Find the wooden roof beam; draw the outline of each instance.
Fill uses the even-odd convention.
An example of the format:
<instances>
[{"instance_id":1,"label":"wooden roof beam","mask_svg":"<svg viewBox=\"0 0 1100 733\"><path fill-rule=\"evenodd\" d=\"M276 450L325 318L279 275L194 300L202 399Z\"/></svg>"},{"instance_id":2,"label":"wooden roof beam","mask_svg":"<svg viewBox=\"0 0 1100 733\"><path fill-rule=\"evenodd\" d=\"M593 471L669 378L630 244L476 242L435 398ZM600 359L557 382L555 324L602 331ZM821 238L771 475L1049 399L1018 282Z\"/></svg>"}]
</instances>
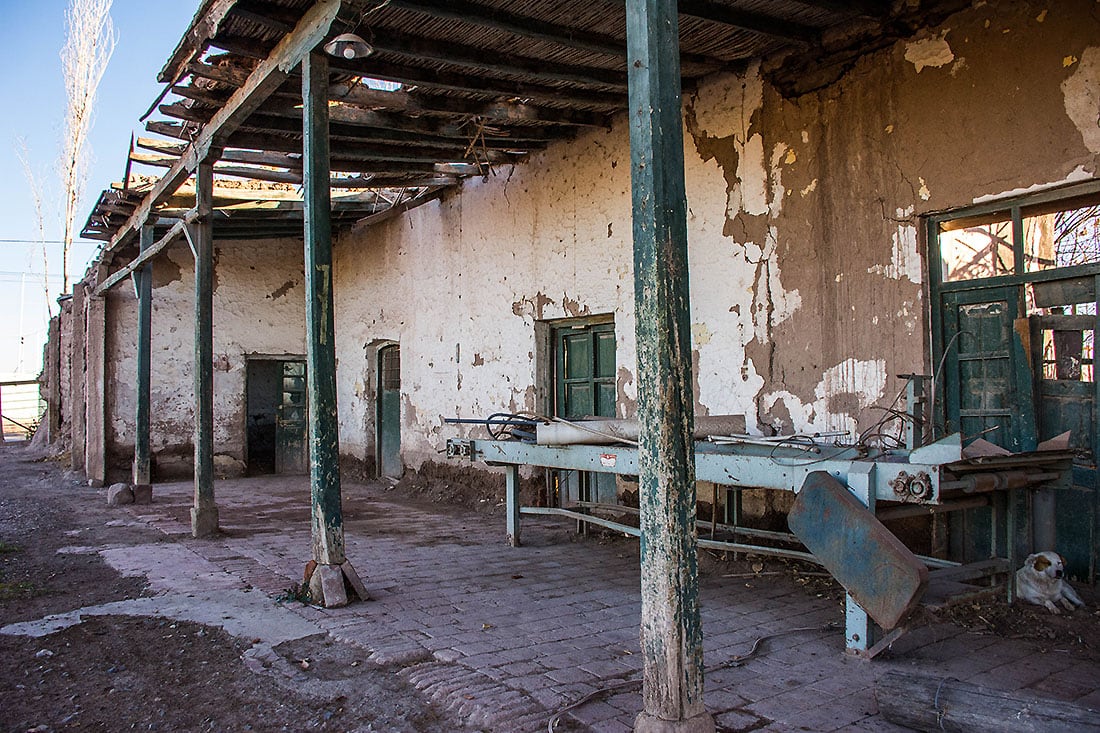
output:
<instances>
[{"instance_id":1,"label":"wooden roof beam","mask_svg":"<svg viewBox=\"0 0 1100 733\"><path fill-rule=\"evenodd\" d=\"M540 83L562 83L585 86L596 86L625 94L627 86L625 71L597 67L579 66L493 52L489 50L450 42L442 43L390 29L377 33L372 43L376 51L404 56L415 62L426 60L501 74L519 75L535 79ZM248 57L263 59L266 55L266 43L221 33L210 40L210 45Z\"/></svg>"},{"instance_id":2,"label":"wooden roof beam","mask_svg":"<svg viewBox=\"0 0 1100 733\"><path fill-rule=\"evenodd\" d=\"M795 0L800 4L811 7L825 10L849 17L861 17L877 19L881 20L889 15L891 3L884 3L879 0Z\"/></svg>"},{"instance_id":3,"label":"wooden roof beam","mask_svg":"<svg viewBox=\"0 0 1100 733\"><path fill-rule=\"evenodd\" d=\"M346 159L334 155L331 164L333 171L352 173L370 173L384 175L395 175L405 173L435 173L455 175L470 175L478 172L477 165L468 163L399 163L390 161ZM300 153L265 151L245 149L227 148L221 152L220 161L283 167L292 170L299 170L302 166ZM153 151L157 155L135 154L134 161L155 166L159 163L149 161L161 158L168 161L173 156L177 156L184 146L170 142L139 137L136 143L138 147ZM124 211L133 211L131 206Z\"/></svg>"},{"instance_id":4,"label":"wooden roof beam","mask_svg":"<svg viewBox=\"0 0 1100 733\"><path fill-rule=\"evenodd\" d=\"M576 49L623 58L626 54L626 41L580 28L549 23L496 8L489 7L465 0L390 0L390 6L427 14L435 17L466 22L528 38ZM682 62L717 68L726 64L721 60L699 54L682 54Z\"/></svg>"},{"instance_id":5,"label":"wooden roof beam","mask_svg":"<svg viewBox=\"0 0 1100 733\"><path fill-rule=\"evenodd\" d=\"M234 4L236 0L204 0L203 4L197 12L189 28L158 75L158 81L162 83L172 83L178 80L182 72L188 64L201 51L206 40L216 35L221 23Z\"/></svg>"},{"instance_id":6,"label":"wooden roof beam","mask_svg":"<svg viewBox=\"0 0 1100 733\"><path fill-rule=\"evenodd\" d=\"M453 117L482 117L499 122L534 122L575 126L608 127L608 116L604 114L553 108L509 101L481 102L420 93L413 94L405 90L385 91L374 89L357 82L337 82L330 87L330 100L370 109L381 109L412 114ZM180 97L215 106L221 106L230 96L230 91L211 91L188 85L179 85L172 88L173 93ZM300 104L300 93L289 89L275 91L269 98ZM227 74L223 78L233 78Z\"/></svg>"},{"instance_id":7,"label":"wooden roof beam","mask_svg":"<svg viewBox=\"0 0 1100 733\"><path fill-rule=\"evenodd\" d=\"M737 9L721 3L710 0L679 0L678 10L681 15L685 15L793 42L810 45L820 43L820 33L816 28L757 12Z\"/></svg>"},{"instance_id":8,"label":"wooden roof beam","mask_svg":"<svg viewBox=\"0 0 1100 733\"><path fill-rule=\"evenodd\" d=\"M228 138L268 95L286 80L294 66L324 39L342 4L341 0L318 0L310 8L292 33L285 36L266 59L257 66L246 82L202 129L181 158L145 197L142 203L111 242L110 249L116 248L143 225L159 200L174 191L212 151L223 146Z\"/></svg>"},{"instance_id":9,"label":"wooden roof beam","mask_svg":"<svg viewBox=\"0 0 1100 733\"><path fill-rule=\"evenodd\" d=\"M479 133L475 127L463 132L444 133L443 128L429 124L421 125L411 120L404 127L379 119L378 114L362 110L348 109L338 113L332 107L331 119L341 121L329 123L329 137L333 140L344 139L353 142L364 139L377 142L409 143L446 149L467 149L475 138L479 147L532 150L545 147L550 137L538 128L528 128L525 137L510 137ZM293 110L285 110L278 114L253 113L242 126L259 131L296 133L302 129L301 113L295 114ZM164 105L160 109L165 115L192 122L203 123L209 116L202 111L180 105ZM423 127L419 131L409 127Z\"/></svg>"},{"instance_id":10,"label":"wooden roof beam","mask_svg":"<svg viewBox=\"0 0 1100 733\"><path fill-rule=\"evenodd\" d=\"M456 175L437 171L431 166L420 166L418 171L410 169L385 171L361 162L332 167L334 172L357 174L359 183L352 186L347 177L333 177L331 186L343 188L378 186L415 185L450 185L457 181ZM294 165L278 171L270 167L273 163L257 161L272 158L274 154L255 153L244 155L235 155L230 151L225 151L214 167L215 174L274 182L300 184L302 180L302 167L300 159ZM176 162L176 158L147 154L134 154L133 161L154 167L168 168ZM96 212L130 213L130 210L115 210L108 206L99 206ZM420 176L429 183L416 183L402 180L409 175ZM467 175L476 172L476 167L470 165L458 175ZM370 176L369 183L364 182L363 176ZM244 163L244 167L233 163Z\"/></svg>"},{"instance_id":11,"label":"wooden roof beam","mask_svg":"<svg viewBox=\"0 0 1100 733\"><path fill-rule=\"evenodd\" d=\"M291 32L298 20L298 15L288 8L267 3L256 2L252 0L238 0L230 10L231 15L263 26L271 30L285 34Z\"/></svg>"},{"instance_id":12,"label":"wooden roof beam","mask_svg":"<svg viewBox=\"0 0 1100 733\"><path fill-rule=\"evenodd\" d=\"M332 70L356 76L396 82L407 86L426 87L501 97L556 103L565 106L589 106L614 112L626 107L626 94L561 88L522 82L513 82L474 76L462 73L425 69L368 58L358 60L332 59L330 66ZM245 75L241 70L194 62L187 69L194 75L228 84L238 82Z\"/></svg>"},{"instance_id":13,"label":"wooden roof beam","mask_svg":"<svg viewBox=\"0 0 1100 733\"><path fill-rule=\"evenodd\" d=\"M334 139L330 147L332 158L363 161L386 161L392 164L408 162L417 163L464 164L506 164L518 162L524 154L490 149L484 150L477 148L471 152L471 160L462 160L460 154L449 157L445 151L402 143L364 143L342 144L342 140ZM276 134L252 131L246 128L231 135L226 143L226 147L301 153L301 140ZM186 126L167 122L149 122L146 126L149 131L171 137L189 139Z\"/></svg>"},{"instance_id":14,"label":"wooden roof beam","mask_svg":"<svg viewBox=\"0 0 1100 733\"><path fill-rule=\"evenodd\" d=\"M333 72L396 82L411 86L435 88L503 97L509 99L532 100L565 106L579 106L592 107L610 112L625 109L628 100L625 93L560 87L490 78L458 72L422 68L384 61L371 57L351 60L334 58L329 66Z\"/></svg>"},{"instance_id":15,"label":"wooden roof beam","mask_svg":"<svg viewBox=\"0 0 1100 733\"><path fill-rule=\"evenodd\" d=\"M452 121L444 123L430 117L410 117L343 104L329 106L330 120L334 123L375 129L408 132L423 136L460 139L468 142L472 134L476 133L476 128L468 129L473 117L469 116L459 122ZM484 133L487 139L513 142L518 145L528 142L538 144L556 137L551 130L545 127L522 126L518 127L501 127L502 120L484 120L491 129ZM265 115L301 119L301 110L289 103L269 101L259 110Z\"/></svg>"}]
</instances>

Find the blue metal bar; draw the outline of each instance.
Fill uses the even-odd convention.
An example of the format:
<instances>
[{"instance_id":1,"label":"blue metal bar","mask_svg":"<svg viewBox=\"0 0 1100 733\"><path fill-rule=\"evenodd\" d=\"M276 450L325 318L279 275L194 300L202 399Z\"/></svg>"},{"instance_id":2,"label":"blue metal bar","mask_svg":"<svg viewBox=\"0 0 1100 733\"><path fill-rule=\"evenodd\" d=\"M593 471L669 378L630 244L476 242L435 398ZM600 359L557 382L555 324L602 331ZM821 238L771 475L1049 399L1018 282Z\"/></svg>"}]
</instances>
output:
<instances>
[{"instance_id":1,"label":"blue metal bar","mask_svg":"<svg viewBox=\"0 0 1100 733\"><path fill-rule=\"evenodd\" d=\"M826 471L844 482L853 466L874 464L873 484L875 499L896 501L900 498L891 482L897 482L903 472L909 477L927 473L931 491L919 503L938 503L942 470L939 464L908 463L904 456L884 453L863 459L856 449L825 447L821 455L809 456L802 450L752 445L721 446L700 442L695 444L695 478L700 481L712 481L721 485L773 489L798 492L808 474L814 471ZM622 475L639 475L639 449L629 446L605 446L575 445L563 447L533 445L514 441L471 440L467 441L450 441L453 455L469 455L471 460L508 464L611 473Z\"/></svg>"}]
</instances>

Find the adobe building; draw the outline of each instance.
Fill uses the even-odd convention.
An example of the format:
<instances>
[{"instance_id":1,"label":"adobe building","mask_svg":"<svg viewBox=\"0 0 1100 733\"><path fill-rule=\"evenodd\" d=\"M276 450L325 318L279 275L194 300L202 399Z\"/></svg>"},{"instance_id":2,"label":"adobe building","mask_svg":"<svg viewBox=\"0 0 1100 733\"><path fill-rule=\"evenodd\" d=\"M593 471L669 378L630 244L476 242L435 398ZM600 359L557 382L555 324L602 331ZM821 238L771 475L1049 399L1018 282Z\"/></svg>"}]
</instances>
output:
<instances>
[{"instance_id":1,"label":"adobe building","mask_svg":"<svg viewBox=\"0 0 1100 733\"><path fill-rule=\"evenodd\" d=\"M376 476L398 478L411 471L468 476L469 466L445 459L449 439L485 438L484 426L447 422L493 415L640 418L643 428L673 437L691 417L742 415L747 436L815 435L873 450L912 448L956 433L1021 454L1059 436L1076 455L1071 484L1058 491L1048 528L1077 578L1095 579L1097 550L1095 335L1100 256L1100 8L1094 0L855 3L809 0L680 2L678 17L660 3L554 2L352 2L297 0L242 4L207 0L161 72L168 98L131 160L167 172L131 178L101 196L84 233L106 243L60 317L58 440L70 441L74 465L96 483L196 475L196 529L217 527L213 476L309 471L308 442L320 444L312 481L339 489L337 460ZM918 528L920 551L963 562L988 554L988 507ZM699 709L690 689L667 704L660 686L646 713L690 727ZM694 477L661 452L658 467L671 469L671 506L696 508ZM783 512L792 497L746 494L746 513ZM319 543L334 565L343 562L332 516L323 516ZM600 500L650 491L643 481L599 482ZM695 531L677 520L671 546ZM693 573L693 559L679 559L671 572ZM521 475L540 484L544 472L532 466Z\"/></svg>"}]
</instances>

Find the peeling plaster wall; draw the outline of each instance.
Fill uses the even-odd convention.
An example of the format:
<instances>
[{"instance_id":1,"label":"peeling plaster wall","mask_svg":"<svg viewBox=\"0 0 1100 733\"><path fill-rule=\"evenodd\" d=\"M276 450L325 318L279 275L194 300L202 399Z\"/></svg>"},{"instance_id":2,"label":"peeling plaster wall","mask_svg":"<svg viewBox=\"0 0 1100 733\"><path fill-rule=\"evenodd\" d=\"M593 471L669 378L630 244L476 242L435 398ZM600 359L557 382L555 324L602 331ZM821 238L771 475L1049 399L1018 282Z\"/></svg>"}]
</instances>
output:
<instances>
[{"instance_id":1,"label":"peeling plaster wall","mask_svg":"<svg viewBox=\"0 0 1100 733\"><path fill-rule=\"evenodd\" d=\"M305 354L305 305L302 244L300 240L216 241L213 305L215 471L220 475L238 475L245 469L246 354ZM151 448L156 476L191 475L193 455L193 429L194 260L188 246L181 241L154 262L151 361ZM107 383L109 468L128 472L133 452L136 369L136 298L127 281L108 293L107 327L108 351Z\"/></svg>"},{"instance_id":2,"label":"peeling plaster wall","mask_svg":"<svg viewBox=\"0 0 1100 733\"><path fill-rule=\"evenodd\" d=\"M928 310L920 216L1015 192L1096 176L1100 167L1100 21L1095 0L979 3L943 23L860 59L833 85L797 98L784 99L759 67L709 78L685 98L685 146L697 408L701 414L744 413L751 430L855 430L874 422L904 386L896 374L927 371ZM384 338L402 345L402 438L405 463L416 467L463 430L441 424L445 417L484 417L495 411L535 410L535 321L587 314L615 314L621 414L632 415L636 398L628 134L624 119L608 131L588 131L517 166L465 184L462 191L372 228L345 236L336 249L335 279L341 438L344 452L362 458L374 455L373 345Z\"/></svg>"},{"instance_id":3,"label":"peeling plaster wall","mask_svg":"<svg viewBox=\"0 0 1100 733\"><path fill-rule=\"evenodd\" d=\"M535 388L535 321L614 312L619 365L634 370L633 297L628 144L620 130L584 133L576 146L559 146L515 168L499 170L486 179L467 182L462 191L365 231L349 233L336 245L334 270L341 442L342 452L363 460L374 456L375 341L392 340L402 345L402 447L406 462L414 466L435 456L445 439L461 432L441 422L446 417L483 417L498 411L540 411ZM627 411L637 395L629 371L620 382L620 410Z\"/></svg>"}]
</instances>

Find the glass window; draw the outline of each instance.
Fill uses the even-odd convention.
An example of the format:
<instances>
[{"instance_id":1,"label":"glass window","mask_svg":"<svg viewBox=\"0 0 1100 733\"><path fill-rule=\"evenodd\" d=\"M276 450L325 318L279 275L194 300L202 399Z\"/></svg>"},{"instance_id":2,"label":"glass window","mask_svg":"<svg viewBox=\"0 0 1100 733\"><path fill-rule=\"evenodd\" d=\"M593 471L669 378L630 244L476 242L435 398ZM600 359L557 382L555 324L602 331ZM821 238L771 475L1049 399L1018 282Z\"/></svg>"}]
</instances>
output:
<instances>
[{"instance_id":1,"label":"glass window","mask_svg":"<svg viewBox=\"0 0 1100 733\"><path fill-rule=\"evenodd\" d=\"M1010 217L990 221L960 219L942 224L939 240L944 281L970 280L1012 274L1014 267L1013 227Z\"/></svg>"},{"instance_id":2,"label":"glass window","mask_svg":"<svg viewBox=\"0 0 1100 733\"><path fill-rule=\"evenodd\" d=\"M1100 205L1090 205L1052 212L1030 215L1023 217L1024 245L1024 254L1026 269L1031 272L1100 262Z\"/></svg>"}]
</instances>

